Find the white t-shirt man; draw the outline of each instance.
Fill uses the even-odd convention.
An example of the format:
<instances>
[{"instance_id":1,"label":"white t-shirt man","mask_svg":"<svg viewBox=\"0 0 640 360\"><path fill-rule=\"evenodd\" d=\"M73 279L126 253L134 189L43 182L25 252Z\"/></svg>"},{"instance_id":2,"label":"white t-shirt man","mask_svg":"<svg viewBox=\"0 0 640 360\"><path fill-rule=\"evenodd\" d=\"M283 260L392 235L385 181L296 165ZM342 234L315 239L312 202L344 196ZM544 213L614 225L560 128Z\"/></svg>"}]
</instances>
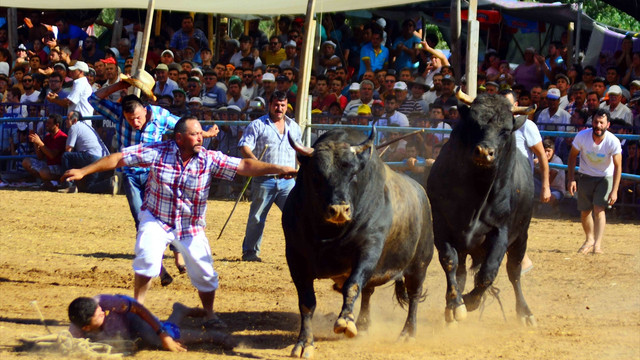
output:
<instances>
[{"instance_id":1,"label":"white t-shirt man","mask_svg":"<svg viewBox=\"0 0 640 360\"><path fill-rule=\"evenodd\" d=\"M614 170L613 156L622 152L620 141L610 131L605 131L605 135L603 141L599 144L595 144L592 136L593 130L589 128L581 131L575 137L572 146L580 152L580 166L578 172L593 177L598 177L613 176Z\"/></svg>"},{"instance_id":2,"label":"white t-shirt man","mask_svg":"<svg viewBox=\"0 0 640 360\"><path fill-rule=\"evenodd\" d=\"M527 119L523 125L518 129L515 132L516 145L518 149L523 155L527 157L531 167L532 172L534 168L534 155L530 148L542 141L540 133L536 125L533 121Z\"/></svg>"},{"instance_id":3,"label":"white t-shirt man","mask_svg":"<svg viewBox=\"0 0 640 360\"><path fill-rule=\"evenodd\" d=\"M68 94L67 98L72 104L68 108L69 111L76 111L80 113L83 117L92 116L94 111L93 107L88 103L88 98L92 93L92 88L88 81L86 77L81 77L73 81L73 86L70 93ZM91 125L91 120L85 120L86 124Z\"/></svg>"},{"instance_id":4,"label":"white t-shirt man","mask_svg":"<svg viewBox=\"0 0 640 360\"><path fill-rule=\"evenodd\" d=\"M377 124L379 126L388 126L392 124L395 124L402 127L409 127L410 125L407 116L397 111L393 111L395 112L390 116L385 113L379 120Z\"/></svg>"}]
</instances>

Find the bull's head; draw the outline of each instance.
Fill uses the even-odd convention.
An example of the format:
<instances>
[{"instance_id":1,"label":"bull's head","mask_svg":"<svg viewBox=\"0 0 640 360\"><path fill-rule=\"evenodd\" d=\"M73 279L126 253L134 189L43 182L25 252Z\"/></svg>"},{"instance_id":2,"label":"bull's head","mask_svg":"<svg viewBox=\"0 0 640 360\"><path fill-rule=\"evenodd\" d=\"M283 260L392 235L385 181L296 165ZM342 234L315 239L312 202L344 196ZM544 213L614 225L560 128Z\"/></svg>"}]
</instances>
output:
<instances>
[{"instance_id":1,"label":"bull's head","mask_svg":"<svg viewBox=\"0 0 640 360\"><path fill-rule=\"evenodd\" d=\"M483 95L474 100L460 91L457 95L459 100L467 104L471 104L470 108L464 107L460 108L462 123L465 128L461 135L465 142L463 146L471 151L471 158L474 164L480 167L489 168L493 167L507 144L513 147L512 133L524 124L526 117L514 117L513 113L527 113L530 109L513 106L506 97L497 95Z\"/></svg>"},{"instance_id":2,"label":"bull's head","mask_svg":"<svg viewBox=\"0 0 640 360\"><path fill-rule=\"evenodd\" d=\"M289 141L292 147L296 150L300 164L300 170L297 181L304 181L304 189L308 196L312 196L318 210L325 221L331 223L340 225L352 221L353 211L353 200L357 195L358 188L366 185L367 178L360 173L371 159L376 131L374 127L368 139L356 145L351 145L351 141L359 135L355 132L347 132L343 130L333 130L326 133L316 141L313 148L308 148L296 143L289 135Z\"/></svg>"}]
</instances>

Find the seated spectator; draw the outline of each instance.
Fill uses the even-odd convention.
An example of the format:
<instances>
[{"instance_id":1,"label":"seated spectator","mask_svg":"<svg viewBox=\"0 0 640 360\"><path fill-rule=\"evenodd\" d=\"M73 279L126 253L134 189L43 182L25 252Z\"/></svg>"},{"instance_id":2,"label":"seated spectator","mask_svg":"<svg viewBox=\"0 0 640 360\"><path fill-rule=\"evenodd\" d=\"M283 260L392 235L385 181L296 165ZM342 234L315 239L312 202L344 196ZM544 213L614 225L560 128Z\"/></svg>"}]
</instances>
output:
<instances>
[{"instance_id":1,"label":"seated spectator","mask_svg":"<svg viewBox=\"0 0 640 360\"><path fill-rule=\"evenodd\" d=\"M105 53L101 50L97 48L98 43L98 39L94 36L89 36L83 41L82 52L82 60L87 63L91 63L92 64L101 59L105 58Z\"/></svg>"},{"instance_id":2,"label":"seated spectator","mask_svg":"<svg viewBox=\"0 0 640 360\"><path fill-rule=\"evenodd\" d=\"M633 125L633 115L630 109L626 105L622 103L622 92L621 88L617 85L613 85L608 88L607 95L609 99L609 104L604 103L599 107L604 108L610 112L610 118L612 119L619 118L624 120L627 125Z\"/></svg>"},{"instance_id":3,"label":"seated spectator","mask_svg":"<svg viewBox=\"0 0 640 360\"><path fill-rule=\"evenodd\" d=\"M428 112L429 106L425 100L424 97L426 93L430 88L426 83L425 79L421 77L418 77L408 84L410 91L409 98L416 101L420 107L420 111L421 111L425 114Z\"/></svg>"},{"instance_id":4,"label":"seated spectator","mask_svg":"<svg viewBox=\"0 0 640 360\"><path fill-rule=\"evenodd\" d=\"M226 104L228 104L227 109L229 109L229 106L234 105L241 109L246 108L247 104L245 98L241 94L241 88L242 80L237 76L233 75L229 80L228 91L226 97Z\"/></svg>"},{"instance_id":5,"label":"seated spectator","mask_svg":"<svg viewBox=\"0 0 640 360\"><path fill-rule=\"evenodd\" d=\"M559 90L561 95L559 107L562 109L566 108L570 101L568 97L568 92L571 84L568 76L564 73L560 73L555 76L555 87Z\"/></svg>"},{"instance_id":6,"label":"seated spectator","mask_svg":"<svg viewBox=\"0 0 640 360\"><path fill-rule=\"evenodd\" d=\"M59 129L62 118L59 114L52 114L47 118L45 127L47 134L42 140L37 133L30 133L29 140L33 144L37 158L27 158L23 159L22 165L24 169L37 178L47 181L55 181L59 179L63 173L61 165L61 158L65 150L67 135Z\"/></svg>"},{"instance_id":7,"label":"seated spectator","mask_svg":"<svg viewBox=\"0 0 640 360\"><path fill-rule=\"evenodd\" d=\"M76 338L88 338L92 341L103 342L122 340L136 341L144 348L158 349L162 348L174 352L182 352L187 351L183 345L209 342L220 345L229 350L238 344L229 336L213 330L195 330L187 328L180 328L181 322L189 316L204 316L205 312L200 309L191 309L179 303L174 303L172 312L167 321L161 322L147 309L135 300L123 295L103 295L92 298L83 297L77 298L69 305L68 312L70 321L69 332Z\"/></svg>"},{"instance_id":8,"label":"seated spectator","mask_svg":"<svg viewBox=\"0 0 640 360\"><path fill-rule=\"evenodd\" d=\"M56 93L56 98L61 100L67 98L68 93L62 89L63 78L59 73L54 73L49 76L49 87L45 90L45 94L44 105L46 114L51 114L55 113L59 114L63 116L67 114L67 106L61 106L51 101L47 98L49 93Z\"/></svg>"},{"instance_id":9,"label":"seated spectator","mask_svg":"<svg viewBox=\"0 0 640 360\"><path fill-rule=\"evenodd\" d=\"M342 59L336 55L336 43L330 40L324 41L321 46L321 51L318 57L318 62L319 66L316 71L316 73L321 75L325 74L327 69L336 67L342 64Z\"/></svg>"},{"instance_id":10,"label":"seated spectator","mask_svg":"<svg viewBox=\"0 0 640 360\"><path fill-rule=\"evenodd\" d=\"M455 83L454 79L451 75L447 75L442 77L442 86L441 95L434 101L433 105L438 105L442 107L444 111L445 119L448 115L448 111L451 106L458 106L458 101L454 94Z\"/></svg>"},{"instance_id":11,"label":"seated spectator","mask_svg":"<svg viewBox=\"0 0 640 360\"><path fill-rule=\"evenodd\" d=\"M445 114L444 110L442 106L437 104L433 104L430 110L429 117L429 121L431 125L431 128L436 129L451 129L451 126L445 122ZM438 143L450 137L449 133L435 133L434 136L437 140ZM457 112L457 105L456 110Z\"/></svg>"},{"instance_id":12,"label":"seated spectator","mask_svg":"<svg viewBox=\"0 0 640 360\"><path fill-rule=\"evenodd\" d=\"M293 112L293 107L296 103L296 94L291 91L292 81L288 76L284 75L278 75L276 78L276 90L286 93L288 101L288 105L291 105ZM330 91L329 87L327 91Z\"/></svg>"},{"instance_id":13,"label":"seated spectator","mask_svg":"<svg viewBox=\"0 0 640 360\"><path fill-rule=\"evenodd\" d=\"M403 139L394 142L380 150L380 155L381 159L385 162L396 162L403 161L406 157L406 149L407 141ZM389 142L401 136L402 134L398 132L394 131L390 131L385 134L385 142ZM396 124L392 124L388 126L399 126Z\"/></svg>"},{"instance_id":14,"label":"seated spectator","mask_svg":"<svg viewBox=\"0 0 640 360\"><path fill-rule=\"evenodd\" d=\"M175 81L171 80L168 76L169 70L167 64L159 64L155 69L155 75L156 81L155 86L153 91L154 95L158 96L167 95L173 97L173 90L178 89L178 85Z\"/></svg>"},{"instance_id":15,"label":"seated spectator","mask_svg":"<svg viewBox=\"0 0 640 360\"><path fill-rule=\"evenodd\" d=\"M379 119L377 124L380 126L390 126L394 125L397 126L408 127L409 123L408 119L406 115L397 111L396 110L398 106L395 96L391 95L387 95L384 100L385 114Z\"/></svg>"},{"instance_id":16,"label":"seated spectator","mask_svg":"<svg viewBox=\"0 0 640 360\"><path fill-rule=\"evenodd\" d=\"M571 92L573 100L564 108L571 116L577 111L587 108L586 99L586 87L582 81L571 86Z\"/></svg>"},{"instance_id":17,"label":"seated spectator","mask_svg":"<svg viewBox=\"0 0 640 360\"><path fill-rule=\"evenodd\" d=\"M497 80L501 86L505 86L506 85L510 87L514 84L514 78L511 72L508 62L504 60L500 62L499 69L499 75Z\"/></svg>"},{"instance_id":18,"label":"seated spectator","mask_svg":"<svg viewBox=\"0 0 640 360\"><path fill-rule=\"evenodd\" d=\"M393 88L398 106L396 110L406 115L408 115L413 112L420 111L422 108L419 103L415 100L409 99L408 94L408 88L406 83L402 81L399 81L395 83Z\"/></svg>"},{"instance_id":19,"label":"seated spectator","mask_svg":"<svg viewBox=\"0 0 640 360\"><path fill-rule=\"evenodd\" d=\"M549 181L551 192L551 198L549 204L555 208L560 200L564 199L564 190L566 189L565 176L565 172L564 170L549 168ZM554 141L550 139L545 139L543 142L543 146L546 157L549 164L558 164L563 165L562 161L555 153L555 148ZM536 196L538 196L540 191L540 182L536 180ZM535 162L536 163L535 174L539 180L540 174L539 167L537 167L537 158Z\"/></svg>"},{"instance_id":20,"label":"seated spectator","mask_svg":"<svg viewBox=\"0 0 640 360\"><path fill-rule=\"evenodd\" d=\"M262 62L259 56L255 54L260 52L252 47L253 42L250 36L242 35L239 39L239 49L230 59L230 63L237 67L244 67L242 63L243 58L251 57L254 61L253 66L257 67L262 66Z\"/></svg>"},{"instance_id":21,"label":"seated spectator","mask_svg":"<svg viewBox=\"0 0 640 360\"><path fill-rule=\"evenodd\" d=\"M6 118L11 118L16 119L28 117L28 113L27 106L20 104L19 99L21 95L19 88L13 87L7 91L5 102L6 106L3 106L3 111L0 112L0 116ZM0 132L1 136L0 141L0 154L4 155L8 155L11 153L10 144L18 144L18 127L19 123L15 122L2 122L0 125Z\"/></svg>"},{"instance_id":22,"label":"seated spectator","mask_svg":"<svg viewBox=\"0 0 640 360\"><path fill-rule=\"evenodd\" d=\"M8 155L17 156L21 156L34 155L33 147L29 143L28 137L29 133L28 127L26 123L19 123L17 129L17 134L18 142L14 141L13 137L9 137L9 151ZM21 161L11 161L8 167L5 169L9 171L2 173L2 182L18 182L30 180L31 176L23 167Z\"/></svg>"},{"instance_id":23,"label":"seated spectator","mask_svg":"<svg viewBox=\"0 0 640 360\"><path fill-rule=\"evenodd\" d=\"M81 168L94 162L104 156L109 155L109 151L94 129L81 120L81 114L75 111L71 111L68 115L66 122L68 132L68 136L66 142L65 151L62 155L61 164L63 173L65 170ZM88 193L105 194L114 194L118 191L117 178L112 172L92 173L76 183L65 182L64 187L58 192L71 193L75 193L79 191Z\"/></svg>"},{"instance_id":24,"label":"seated spectator","mask_svg":"<svg viewBox=\"0 0 640 360\"><path fill-rule=\"evenodd\" d=\"M27 103L34 103L38 102L38 98L40 94L40 91L37 91L34 87L34 78L32 74L25 74L22 78L22 84L24 91L20 98L20 103L26 104Z\"/></svg>"},{"instance_id":25,"label":"seated spectator","mask_svg":"<svg viewBox=\"0 0 640 360\"><path fill-rule=\"evenodd\" d=\"M186 102L187 94L183 89L178 88L173 90L173 101L172 105L169 110L175 116L182 117L190 114L189 109Z\"/></svg>"},{"instance_id":26,"label":"seated spectator","mask_svg":"<svg viewBox=\"0 0 640 360\"><path fill-rule=\"evenodd\" d=\"M202 97L201 99L202 91L202 85L200 80L198 77L192 76L193 77L189 77L187 87L188 102L191 102L192 99L196 99L196 98L200 100L200 104L202 104ZM225 98L222 99L224 99L227 97L224 94Z\"/></svg>"}]
</instances>

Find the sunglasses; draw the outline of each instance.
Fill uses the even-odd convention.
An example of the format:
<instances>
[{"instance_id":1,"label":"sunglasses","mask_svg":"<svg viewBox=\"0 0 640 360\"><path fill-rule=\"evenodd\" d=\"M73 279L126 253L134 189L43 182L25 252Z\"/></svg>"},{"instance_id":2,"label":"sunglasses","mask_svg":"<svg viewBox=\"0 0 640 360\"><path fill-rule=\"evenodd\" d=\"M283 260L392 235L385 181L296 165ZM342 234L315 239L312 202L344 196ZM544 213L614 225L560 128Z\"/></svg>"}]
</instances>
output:
<instances>
[{"instance_id":1,"label":"sunglasses","mask_svg":"<svg viewBox=\"0 0 640 360\"><path fill-rule=\"evenodd\" d=\"M594 74L590 72L585 72L584 71L583 76L593 76Z\"/></svg>"},{"instance_id":2,"label":"sunglasses","mask_svg":"<svg viewBox=\"0 0 640 360\"><path fill-rule=\"evenodd\" d=\"M34 80L32 79L23 79L22 82L31 82Z\"/></svg>"},{"instance_id":3,"label":"sunglasses","mask_svg":"<svg viewBox=\"0 0 640 360\"><path fill-rule=\"evenodd\" d=\"M274 46L280 43L276 42L270 42L270 45L274 45Z\"/></svg>"},{"instance_id":4,"label":"sunglasses","mask_svg":"<svg viewBox=\"0 0 640 360\"><path fill-rule=\"evenodd\" d=\"M251 78L254 76L251 74L245 74L244 73L243 78Z\"/></svg>"}]
</instances>

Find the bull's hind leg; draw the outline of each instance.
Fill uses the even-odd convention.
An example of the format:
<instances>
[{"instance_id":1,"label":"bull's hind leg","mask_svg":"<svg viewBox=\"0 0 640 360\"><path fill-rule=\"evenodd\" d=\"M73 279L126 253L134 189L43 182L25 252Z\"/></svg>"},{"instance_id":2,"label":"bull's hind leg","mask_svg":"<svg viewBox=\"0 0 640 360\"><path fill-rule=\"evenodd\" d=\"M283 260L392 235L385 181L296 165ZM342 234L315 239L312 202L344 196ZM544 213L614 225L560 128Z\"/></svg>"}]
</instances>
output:
<instances>
[{"instance_id":1,"label":"bull's hind leg","mask_svg":"<svg viewBox=\"0 0 640 360\"><path fill-rule=\"evenodd\" d=\"M287 249L287 259L289 266L292 279L297 290L298 296L299 309L301 318L300 331L297 341L292 350L291 357L301 357L307 359L313 358L314 354L314 341L312 327L312 320L316 305L316 299L313 284L314 278L308 272L306 266L303 261L295 256L291 256L289 249Z\"/></svg>"},{"instance_id":2,"label":"bull's hind leg","mask_svg":"<svg viewBox=\"0 0 640 360\"><path fill-rule=\"evenodd\" d=\"M507 262L506 267L509 279L512 284L515 293L516 303L516 311L519 318L525 326L536 326L536 320L525 300L521 286L521 263L526 250L525 243L526 245L526 232L524 242L520 239L516 240L515 245L509 248L507 255Z\"/></svg>"},{"instance_id":3,"label":"bull's hind leg","mask_svg":"<svg viewBox=\"0 0 640 360\"><path fill-rule=\"evenodd\" d=\"M370 323L370 299L375 289L373 286L367 286L362 290L361 306L359 314L356 323L356 327L361 331L367 331L369 327Z\"/></svg>"},{"instance_id":4,"label":"bull's hind leg","mask_svg":"<svg viewBox=\"0 0 640 360\"><path fill-rule=\"evenodd\" d=\"M487 247L487 255L478 272L475 278L475 286L473 290L463 296L465 305L468 311L474 311L479 307L483 294L493 283L497 275L499 268L507 249L508 238L507 235L507 229L501 228L490 231L486 236L485 243Z\"/></svg>"},{"instance_id":5,"label":"bull's hind leg","mask_svg":"<svg viewBox=\"0 0 640 360\"><path fill-rule=\"evenodd\" d=\"M467 311L459 290L456 277L457 270L460 265L458 261L458 255L456 249L451 246L449 242L443 241L440 243L436 242L438 250L440 264L444 270L447 281L445 317L445 321L449 323L453 322L454 320L459 321L466 319ZM436 235L435 238L437 242L438 236Z\"/></svg>"},{"instance_id":6,"label":"bull's hind leg","mask_svg":"<svg viewBox=\"0 0 640 360\"><path fill-rule=\"evenodd\" d=\"M408 299L408 312L406 321L400 336L402 338L413 338L416 336L417 324L417 314L418 304L423 298L423 285L426 275L426 269L429 263L427 262L421 265L419 269L412 269L410 274L405 276L403 289L400 284L396 283L396 297L402 306L404 304L402 303L400 291L406 291L406 302Z\"/></svg>"}]
</instances>

